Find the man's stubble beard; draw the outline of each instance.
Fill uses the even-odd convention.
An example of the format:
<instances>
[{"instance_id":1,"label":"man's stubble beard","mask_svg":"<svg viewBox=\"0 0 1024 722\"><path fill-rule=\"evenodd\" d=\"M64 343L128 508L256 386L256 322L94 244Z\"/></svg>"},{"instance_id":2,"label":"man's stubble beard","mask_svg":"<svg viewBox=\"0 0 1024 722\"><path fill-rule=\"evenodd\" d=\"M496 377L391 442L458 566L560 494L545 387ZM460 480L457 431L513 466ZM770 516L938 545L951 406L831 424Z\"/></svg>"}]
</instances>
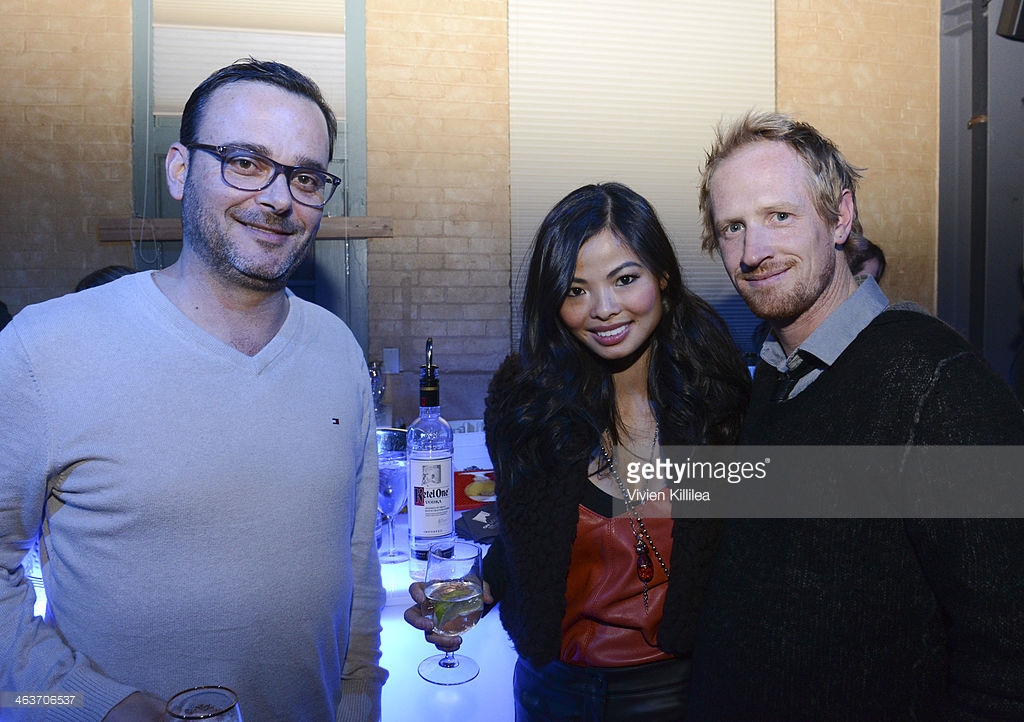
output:
<instances>
[{"instance_id":1,"label":"man's stubble beard","mask_svg":"<svg viewBox=\"0 0 1024 722\"><path fill-rule=\"evenodd\" d=\"M737 290L754 315L771 322L789 322L797 318L811 308L827 287L835 271L836 260L834 255L829 255L824 271L816 278L799 280L794 287L767 292L755 290L746 285L737 284Z\"/></svg>"},{"instance_id":2,"label":"man's stubble beard","mask_svg":"<svg viewBox=\"0 0 1024 722\"><path fill-rule=\"evenodd\" d=\"M227 233L220 228L205 207L195 201L196 194L186 179L182 205L183 235L196 255L219 277L248 289L263 292L275 292L284 289L294 272L307 256L315 235L311 234L301 246L296 246L287 257L273 268L256 266L238 252ZM280 221L265 223L269 226L280 225Z\"/></svg>"}]
</instances>

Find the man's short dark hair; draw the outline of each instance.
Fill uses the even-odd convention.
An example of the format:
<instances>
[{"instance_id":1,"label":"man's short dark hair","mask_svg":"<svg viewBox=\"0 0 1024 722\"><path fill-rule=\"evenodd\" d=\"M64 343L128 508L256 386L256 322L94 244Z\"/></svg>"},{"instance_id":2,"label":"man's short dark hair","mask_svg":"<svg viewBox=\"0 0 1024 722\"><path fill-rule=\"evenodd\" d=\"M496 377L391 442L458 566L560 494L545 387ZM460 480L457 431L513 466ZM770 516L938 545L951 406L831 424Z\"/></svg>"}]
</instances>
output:
<instances>
[{"instance_id":1,"label":"man's short dark hair","mask_svg":"<svg viewBox=\"0 0 1024 722\"><path fill-rule=\"evenodd\" d=\"M325 119L329 136L329 155L333 158L338 127L336 115L324 98L318 85L312 80L288 65L273 61L261 61L250 57L215 71L193 91L184 108L181 121L179 141L186 146L199 142L198 130L206 104L215 90L231 83L246 81L268 83L313 101L320 109Z\"/></svg>"}]
</instances>

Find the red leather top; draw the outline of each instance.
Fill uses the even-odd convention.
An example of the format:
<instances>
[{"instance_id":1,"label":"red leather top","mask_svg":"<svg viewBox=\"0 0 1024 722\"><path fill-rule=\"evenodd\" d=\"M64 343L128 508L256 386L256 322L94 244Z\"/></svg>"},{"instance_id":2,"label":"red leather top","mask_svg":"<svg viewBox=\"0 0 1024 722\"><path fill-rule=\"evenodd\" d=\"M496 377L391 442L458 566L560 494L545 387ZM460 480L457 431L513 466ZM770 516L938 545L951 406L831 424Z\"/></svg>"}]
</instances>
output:
<instances>
[{"instance_id":1,"label":"red leather top","mask_svg":"<svg viewBox=\"0 0 1024 722\"><path fill-rule=\"evenodd\" d=\"M628 517L607 518L581 505L576 539L573 546L567 586L567 609L562 625L562 643L561 662L584 666L615 667L636 665L671 658L655 646L667 585L667 578L652 550L648 550L655 576L648 586L649 611L645 616L642 592L643 586L636 572L637 557L636 542ZM640 507L641 516L663 559L668 565L672 550L670 502L649 501Z\"/></svg>"}]
</instances>

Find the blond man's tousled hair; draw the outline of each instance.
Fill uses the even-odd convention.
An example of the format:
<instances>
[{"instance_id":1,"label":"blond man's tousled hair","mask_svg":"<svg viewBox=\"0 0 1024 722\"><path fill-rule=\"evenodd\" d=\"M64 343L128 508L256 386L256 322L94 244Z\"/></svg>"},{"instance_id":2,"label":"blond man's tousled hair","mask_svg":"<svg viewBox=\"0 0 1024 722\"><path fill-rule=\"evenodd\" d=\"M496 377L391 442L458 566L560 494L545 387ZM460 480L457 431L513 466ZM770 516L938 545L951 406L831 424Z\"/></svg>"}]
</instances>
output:
<instances>
[{"instance_id":1,"label":"blond man's tousled hair","mask_svg":"<svg viewBox=\"0 0 1024 722\"><path fill-rule=\"evenodd\" d=\"M767 112L750 112L735 122L720 126L716 132L716 139L708 151L702 168L699 191L702 231L702 249L712 255L718 248L718 236L713 212L710 186L712 178L719 165L735 151L749 144L761 141L785 142L800 156L808 170L808 181L814 204L819 216L829 225L836 223L839 217L839 207L843 193L848 190L854 203L854 217L849 239L852 249L859 249L866 245L856 208L856 187L863 169L852 167L831 140L809 125L781 113Z\"/></svg>"}]
</instances>

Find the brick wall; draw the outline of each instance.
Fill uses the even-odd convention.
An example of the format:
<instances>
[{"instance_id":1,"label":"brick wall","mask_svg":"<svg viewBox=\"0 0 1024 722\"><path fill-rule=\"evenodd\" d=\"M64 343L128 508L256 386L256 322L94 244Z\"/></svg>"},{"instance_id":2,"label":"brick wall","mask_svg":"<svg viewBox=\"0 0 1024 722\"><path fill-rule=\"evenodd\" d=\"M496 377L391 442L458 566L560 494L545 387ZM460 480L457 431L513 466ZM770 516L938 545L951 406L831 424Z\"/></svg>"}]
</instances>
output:
<instances>
[{"instance_id":1,"label":"brick wall","mask_svg":"<svg viewBox=\"0 0 1024 722\"><path fill-rule=\"evenodd\" d=\"M935 311L938 210L939 81L940 4L931 0L775 0L777 45L777 108L809 121L832 138L853 164L867 169L857 200L866 235L885 250L888 265L882 286L892 300L913 300Z\"/></svg>"},{"instance_id":2,"label":"brick wall","mask_svg":"<svg viewBox=\"0 0 1024 722\"><path fill-rule=\"evenodd\" d=\"M418 367L423 361L425 339L433 336L435 359L441 369L443 414L450 419L481 417L487 382L510 346L510 228L507 3L502 0L455 0L443 3L407 0L367 0L368 214L393 217L395 238L371 240L368 254L370 298L370 356L379 358L383 347L398 347L403 375L389 378L389 397L397 415L410 422L415 415L418 396Z\"/></svg>"},{"instance_id":3,"label":"brick wall","mask_svg":"<svg viewBox=\"0 0 1024 722\"><path fill-rule=\"evenodd\" d=\"M26 305L70 292L81 277L104 265L132 263L130 250L123 246L101 247L95 240L95 217L130 215L131 206L131 45L129 0L92 0L86 4L38 0L3 0L0 6L4 29L0 36L0 204L0 297L14 313Z\"/></svg>"}]
</instances>

